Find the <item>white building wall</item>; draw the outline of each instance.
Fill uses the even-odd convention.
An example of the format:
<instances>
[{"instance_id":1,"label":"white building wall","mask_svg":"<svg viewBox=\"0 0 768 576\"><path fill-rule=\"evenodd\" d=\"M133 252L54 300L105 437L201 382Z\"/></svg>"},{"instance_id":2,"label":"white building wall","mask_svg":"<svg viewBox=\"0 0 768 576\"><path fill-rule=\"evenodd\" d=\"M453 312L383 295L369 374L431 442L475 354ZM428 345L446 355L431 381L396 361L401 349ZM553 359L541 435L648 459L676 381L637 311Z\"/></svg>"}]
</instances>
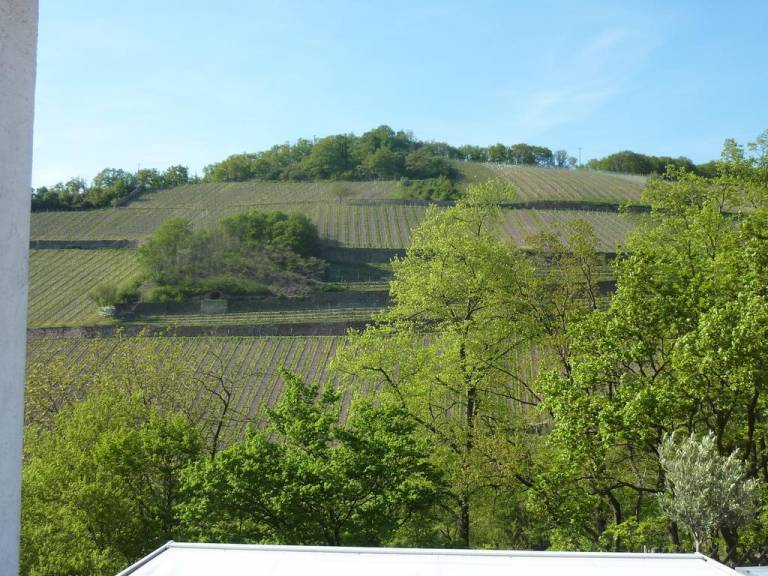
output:
<instances>
[{"instance_id":1,"label":"white building wall","mask_svg":"<svg viewBox=\"0 0 768 576\"><path fill-rule=\"evenodd\" d=\"M10 576L18 573L24 376L26 348L26 323L31 171L38 12L37 0L0 0L0 576Z\"/></svg>"}]
</instances>

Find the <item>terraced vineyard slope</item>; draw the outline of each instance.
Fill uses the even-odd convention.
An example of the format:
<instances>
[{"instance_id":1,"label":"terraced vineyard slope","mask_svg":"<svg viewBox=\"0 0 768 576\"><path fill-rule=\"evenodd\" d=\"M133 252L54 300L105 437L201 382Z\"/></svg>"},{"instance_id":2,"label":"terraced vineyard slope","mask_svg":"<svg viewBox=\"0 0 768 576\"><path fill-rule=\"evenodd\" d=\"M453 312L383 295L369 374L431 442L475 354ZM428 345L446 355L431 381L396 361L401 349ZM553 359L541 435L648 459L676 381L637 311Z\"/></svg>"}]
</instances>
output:
<instances>
[{"instance_id":1,"label":"terraced vineyard slope","mask_svg":"<svg viewBox=\"0 0 768 576\"><path fill-rule=\"evenodd\" d=\"M32 339L28 345L28 366L32 368L57 362L64 371L61 378L74 384L74 388L80 388L79 382L87 384L99 368L108 368L114 357L128 347L130 354L141 354L143 350L159 351L170 357L179 352L193 363L198 377L211 371L230 380L237 391L235 399L238 413L248 418L258 418L263 412L264 407L274 405L282 393L283 382L279 372L282 367L300 375L308 381L339 384L341 376L330 371L329 364L344 340L344 336L295 337L195 337L191 338L153 337L77 339ZM528 378L537 372L541 360L536 352L520 352L517 357L522 377ZM213 401L209 395L201 394L197 388L189 401L207 407ZM242 421L241 433L247 422Z\"/></svg>"},{"instance_id":2,"label":"terraced vineyard slope","mask_svg":"<svg viewBox=\"0 0 768 576\"><path fill-rule=\"evenodd\" d=\"M245 209L276 210L306 213L317 226L322 238L334 245L353 248L408 248L411 231L423 218L427 206L410 203L375 203L365 204L316 202L311 203L234 205L228 205L226 195L220 198L212 196L201 205L181 201L179 208L151 208L149 203L137 207L76 212L34 213L32 220L32 240L139 240L153 232L163 221L175 217L189 218L195 225L204 226L225 216ZM611 211L565 210L547 210L517 209L506 211L506 231L520 244L528 235L546 228L553 219L561 221L583 218L605 228L596 230L604 243L599 249L613 251L618 244L623 244L626 232L633 227L633 219Z\"/></svg>"},{"instance_id":3,"label":"terraced vineyard slope","mask_svg":"<svg viewBox=\"0 0 768 576\"><path fill-rule=\"evenodd\" d=\"M612 204L641 204L641 194L646 178L642 176L601 172L589 170L577 170L493 164L466 163L460 162L456 164L468 183L487 180L491 178L500 178L516 185L519 191L518 200L522 202L539 201L559 201L575 203Z\"/></svg>"},{"instance_id":4,"label":"terraced vineyard slope","mask_svg":"<svg viewBox=\"0 0 768 576\"><path fill-rule=\"evenodd\" d=\"M57 250L30 250L30 277L28 323L30 327L55 326L69 326L98 323L101 319L97 316L97 306L88 296L89 291L99 283L108 281L117 284L127 279L139 270L133 250L113 249L83 250L73 249L61 249Z\"/></svg>"}]
</instances>

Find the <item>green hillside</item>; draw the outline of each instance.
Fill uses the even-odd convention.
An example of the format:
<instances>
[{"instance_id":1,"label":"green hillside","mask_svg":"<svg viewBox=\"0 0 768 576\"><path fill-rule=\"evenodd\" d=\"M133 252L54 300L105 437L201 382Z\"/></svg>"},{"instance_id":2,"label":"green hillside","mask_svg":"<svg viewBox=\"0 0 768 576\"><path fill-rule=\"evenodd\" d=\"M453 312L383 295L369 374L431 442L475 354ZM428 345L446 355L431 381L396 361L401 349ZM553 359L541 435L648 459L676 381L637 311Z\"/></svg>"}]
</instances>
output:
<instances>
[{"instance_id":1,"label":"green hillside","mask_svg":"<svg viewBox=\"0 0 768 576\"><path fill-rule=\"evenodd\" d=\"M198 374L211 371L232 380L237 386L236 402L240 414L259 415L265 405L271 406L280 396L283 383L278 370L283 367L302 376L308 381L319 382L337 378L329 369L329 364L345 337L339 336L220 337L203 336L186 338L170 337L33 339L28 342L28 366L40 368L57 364L62 381L87 384L97 369L108 368L113 357L128 347L134 353L148 348L172 357L178 352L194 363ZM535 352L519 354L518 361L523 374L533 374L540 360ZM197 396L193 401L208 403L211 399Z\"/></svg>"},{"instance_id":2,"label":"green hillside","mask_svg":"<svg viewBox=\"0 0 768 576\"><path fill-rule=\"evenodd\" d=\"M411 230L420 223L427 208L426 203L398 198L399 184L393 181L351 182L253 182L192 184L145 194L123 208L52 212L35 212L32 216L32 241L62 241L125 240L139 242L169 218L185 217L199 227L209 226L224 216L251 209L305 213L315 224L321 237L330 247L401 250L409 246ZM501 225L504 233L518 246L525 246L529 237L543 230L555 230L570 220L581 219L591 223L597 235L599 252L615 252L642 216L621 214L614 207L621 203L638 203L644 178L587 171L454 162L464 175L464 185L489 178L502 178L517 185L519 202L544 202L544 207L505 208ZM119 284L138 270L132 250L95 249L91 250L33 250L31 255L29 327L90 325L110 322L99 318L87 292L104 280ZM138 316L129 321L162 325L230 325L312 323L367 320L375 309L365 304L353 306L343 305L316 310L277 311L257 309L212 316L189 313ZM346 264L333 263L326 278L355 290L386 290L389 273L362 252Z\"/></svg>"},{"instance_id":3,"label":"green hillside","mask_svg":"<svg viewBox=\"0 0 768 576\"><path fill-rule=\"evenodd\" d=\"M113 249L79 250L74 249L58 249L54 250L30 250L30 277L28 323L29 327L52 326L70 326L96 323L102 320L96 314L97 307L88 296L89 291L99 283L107 281L118 284L126 280L139 270L133 250Z\"/></svg>"},{"instance_id":4,"label":"green hillside","mask_svg":"<svg viewBox=\"0 0 768 576\"><path fill-rule=\"evenodd\" d=\"M465 163L461 162L456 164L464 175L466 183L498 178L511 182L516 185L519 191L518 200L523 202L534 201L560 201L578 203L613 204L641 204L641 194L646 178L642 176L602 172L587 170L577 170L496 164Z\"/></svg>"},{"instance_id":5,"label":"green hillside","mask_svg":"<svg viewBox=\"0 0 768 576\"><path fill-rule=\"evenodd\" d=\"M32 240L91 240L118 239L139 240L151 233L165 220L174 217L186 217L196 225L204 226L233 213L248 209L294 211L303 213L310 217L325 240L342 246L355 247L405 248L409 245L410 231L424 217L424 203L397 199L398 184L391 182L305 183L259 182L196 184L146 194L123 208L65 212L37 212L32 215ZM518 185L520 202L541 201L596 204L636 203L639 199L643 179L581 171L460 163L469 182L490 177L503 177ZM602 243L599 249L613 251L633 224L617 213L561 210L507 210L505 228L516 242L522 243L529 234L549 227L552 222L580 218L594 222Z\"/></svg>"}]
</instances>

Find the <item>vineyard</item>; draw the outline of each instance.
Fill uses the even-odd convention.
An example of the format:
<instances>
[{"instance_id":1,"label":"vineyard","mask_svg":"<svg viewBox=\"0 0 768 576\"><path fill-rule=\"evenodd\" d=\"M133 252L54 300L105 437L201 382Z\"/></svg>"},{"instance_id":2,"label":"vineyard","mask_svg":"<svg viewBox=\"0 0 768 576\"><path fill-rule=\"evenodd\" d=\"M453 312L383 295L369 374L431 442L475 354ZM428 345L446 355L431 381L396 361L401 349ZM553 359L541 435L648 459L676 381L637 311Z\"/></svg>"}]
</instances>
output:
<instances>
[{"instance_id":1,"label":"vineyard","mask_svg":"<svg viewBox=\"0 0 768 576\"><path fill-rule=\"evenodd\" d=\"M641 192L645 183L645 178L641 176L607 173L588 170L574 170L493 164L457 163L468 183L496 178L500 178L516 185L518 189L517 200L522 202L550 200L604 204L641 204Z\"/></svg>"},{"instance_id":2,"label":"vineyard","mask_svg":"<svg viewBox=\"0 0 768 576\"><path fill-rule=\"evenodd\" d=\"M316 182L302 183L280 182L257 182L194 184L146 194L124 208L66 212L37 212L32 215L32 240L139 240L151 233L165 220L175 217L186 217L197 226L206 226L225 216L248 209L275 210L304 213L314 221L324 239L343 246L402 248L408 246L411 230L423 217L425 206L397 200L398 183L390 181L366 182ZM467 183L497 177L512 181L519 189L518 201L548 201L579 202L598 205L639 202L644 178L581 170L570 170L469 163L457 163ZM540 218L524 210L509 216L507 229L519 242L547 216ZM618 224L616 215L598 219L612 230L600 233L605 245L611 246L621 242L627 226ZM573 217L565 210L562 217Z\"/></svg>"},{"instance_id":3,"label":"vineyard","mask_svg":"<svg viewBox=\"0 0 768 576\"><path fill-rule=\"evenodd\" d=\"M390 181L368 182L257 182L194 184L146 194L123 208L64 212L37 212L32 215L32 240L45 241L143 240L169 218L185 217L198 227L208 226L225 216L248 209L302 212L312 219L331 252L338 248L401 250L408 247L412 230L421 222L428 208L422 203L397 199L399 183ZM598 252L616 252L643 216L620 213L597 204L638 203L644 178L585 171L467 163L459 162L466 183L494 177L504 178L518 185L520 202L548 200L585 203L577 209L550 209L516 208L505 209L500 229L517 245L525 247L532 235L542 231L557 231L574 218L589 222L596 233ZM88 325L103 322L87 294L94 286L106 280L118 284L138 271L133 251L110 249L86 250L64 249L31 251L29 327ZM167 314L132 318L131 323L165 326L195 326L338 323L369 320L376 309L363 302L352 306L338 302L335 307L286 311L241 311L215 315L189 314ZM375 262L363 252L331 264L327 280L360 290L386 290L391 270L383 260Z\"/></svg>"},{"instance_id":4,"label":"vineyard","mask_svg":"<svg viewBox=\"0 0 768 576\"><path fill-rule=\"evenodd\" d=\"M369 320L380 307L326 307L322 308L295 310L272 310L222 313L218 314L172 314L132 318L127 324L133 323L145 325L147 324L165 326L222 326L245 325L282 324L311 324L364 321Z\"/></svg>"},{"instance_id":5,"label":"vineyard","mask_svg":"<svg viewBox=\"0 0 768 576\"><path fill-rule=\"evenodd\" d=\"M203 208L181 202L182 208L125 208L76 212L34 213L32 219L32 240L139 240L152 232L165 220L174 217L186 217L199 226L209 225L224 216L249 207L243 206L223 205L216 208ZM348 247L406 248L409 244L411 230L422 220L426 208L422 206L401 204L298 203L294 204L255 205L250 208L258 208L300 212L307 214L317 226L321 237L332 244ZM528 235L549 227L552 223L580 218L594 223L602 244L598 249L614 251L616 245L624 243L625 233L633 227L633 220L622 214L607 211L547 210L520 209L505 211L505 229L517 243L523 244Z\"/></svg>"},{"instance_id":6,"label":"vineyard","mask_svg":"<svg viewBox=\"0 0 768 576\"><path fill-rule=\"evenodd\" d=\"M80 325L98 322L97 309L96 305L88 296L89 291L99 283L107 281L121 283L139 270L133 251L113 249L85 250L68 249L70 250L30 250L30 270L28 323L30 327Z\"/></svg>"},{"instance_id":7,"label":"vineyard","mask_svg":"<svg viewBox=\"0 0 768 576\"><path fill-rule=\"evenodd\" d=\"M339 384L341 376L332 372L329 365L337 350L344 342L345 336L323 336L295 337L198 337L190 338L156 337L82 339L43 339L30 341L28 347L28 360L29 372L34 374L38 368L55 364L61 369L60 378L79 389L78 380L87 384L99 369L108 369L111 362L121 354L151 356L158 352L169 358L181 358L192 363L197 375L215 373L217 379L225 378L237 392L235 402L239 413L256 420L266 406L272 406L280 398L283 384L279 369L284 368L300 375L307 381ZM521 377L530 378L537 371L539 360L537 353L526 352L518 354L517 361ZM210 404L211 397L203 397L196 389L190 402ZM242 422L243 430L247 422Z\"/></svg>"},{"instance_id":8,"label":"vineyard","mask_svg":"<svg viewBox=\"0 0 768 576\"><path fill-rule=\"evenodd\" d=\"M130 207L173 208L185 205L190 205L215 209L220 206L251 206L255 205L268 206L274 204L284 205L298 203L327 203L357 200L379 200L395 197L398 183L393 181L343 182L273 182L251 181L247 182L201 184L194 184L146 194L131 203Z\"/></svg>"}]
</instances>

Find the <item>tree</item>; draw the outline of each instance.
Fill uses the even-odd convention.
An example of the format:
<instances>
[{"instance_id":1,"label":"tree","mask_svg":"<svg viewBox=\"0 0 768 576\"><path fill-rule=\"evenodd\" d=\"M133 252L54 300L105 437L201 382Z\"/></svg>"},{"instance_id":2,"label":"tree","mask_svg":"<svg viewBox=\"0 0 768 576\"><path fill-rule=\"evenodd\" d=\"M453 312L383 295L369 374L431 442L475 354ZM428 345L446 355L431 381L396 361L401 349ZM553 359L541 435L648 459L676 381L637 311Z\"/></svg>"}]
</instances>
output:
<instances>
[{"instance_id":1,"label":"tree","mask_svg":"<svg viewBox=\"0 0 768 576\"><path fill-rule=\"evenodd\" d=\"M514 361L514 353L528 342L530 331L527 302L533 269L522 252L512 249L495 234L501 204L514 190L508 185L496 181L470 187L467 196L448 209L429 208L421 225L414 231L406 257L393 262L394 279L390 289L392 304L364 332L351 335L347 345L335 358L334 366L381 391L381 403L404 411L431 446L433 459L446 472L450 488L447 502L456 526L455 541L461 546L471 545L472 510L485 493L503 485L512 491L520 470L528 420L519 408L534 403Z\"/></svg>"},{"instance_id":2,"label":"tree","mask_svg":"<svg viewBox=\"0 0 768 576\"><path fill-rule=\"evenodd\" d=\"M554 152L553 160L556 167L562 168L567 167L569 163L568 161L569 159L567 151L562 149Z\"/></svg>"},{"instance_id":3,"label":"tree","mask_svg":"<svg viewBox=\"0 0 768 576\"><path fill-rule=\"evenodd\" d=\"M218 182L243 181L255 178L254 159L254 155L250 154L237 154L230 156L226 159L218 163L210 165L204 167L204 177L205 181Z\"/></svg>"},{"instance_id":4,"label":"tree","mask_svg":"<svg viewBox=\"0 0 768 576\"><path fill-rule=\"evenodd\" d=\"M178 501L180 470L199 455L201 444L198 433L183 415L162 412L146 403L140 396L104 389L59 412L51 430L31 425L26 428L25 462L23 471L22 542L22 573L43 575L68 573L87 574L113 573L168 540L177 537L175 505Z\"/></svg>"},{"instance_id":5,"label":"tree","mask_svg":"<svg viewBox=\"0 0 768 576\"><path fill-rule=\"evenodd\" d=\"M318 385L307 385L298 377L283 370L282 377L286 386L283 396L274 409L267 412L269 425L263 432L251 430L245 440L232 444L208 461L195 464L185 476L186 502L179 507L188 532L194 538L247 542L276 542L296 544L355 545L383 545L409 520L428 514L438 493L439 480L435 471L426 461L426 446L414 439L412 423L399 411L366 403L354 404L345 426L339 423L340 395L329 386L320 392Z\"/></svg>"},{"instance_id":6,"label":"tree","mask_svg":"<svg viewBox=\"0 0 768 576\"><path fill-rule=\"evenodd\" d=\"M664 178L651 178L643 195L652 208L650 222L628 237L626 252L614 261L617 288L607 308L588 314L568 331L571 370L544 371L537 384L553 424L532 495L537 505L557 519L558 538L578 546L623 548L619 533L638 543L623 527L656 521L662 516L655 495L665 490L664 472L658 457L658 446L665 433L712 434L719 452L727 455L738 448L750 478L768 479L765 463L768 456L762 439L766 429L761 415L766 406L765 383L768 354L768 304L764 287L768 278L768 246L763 232L767 217L759 199L768 197L765 186L736 170L736 163L725 163L716 179L706 179L682 169L671 169ZM720 529L728 562L747 561L754 552L738 546L742 540L760 541L760 527L749 525L740 529ZM677 550L682 544L675 525L668 523L669 537L664 546ZM744 205L756 206L735 220L726 211ZM606 545L606 534L617 535Z\"/></svg>"},{"instance_id":7,"label":"tree","mask_svg":"<svg viewBox=\"0 0 768 576\"><path fill-rule=\"evenodd\" d=\"M351 179L354 167L354 163L351 154L351 149L354 139L349 135L336 135L323 138L315 143L309 154L302 162L302 167L313 179Z\"/></svg>"},{"instance_id":8,"label":"tree","mask_svg":"<svg viewBox=\"0 0 768 576\"><path fill-rule=\"evenodd\" d=\"M178 283L185 274L185 263L192 258L190 247L193 234L191 222L182 218L173 218L163 222L151 236L143 242L139 249L139 259L146 271L149 278L160 284L169 284Z\"/></svg>"},{"instance_id":9,"label":"tree","mask_svg":"<svg viewBox=\"0 0 768 576\"><path fill-rule=\"evenodd\" d=\"M189 176L188 167L181 165L171 165L162 173L162 179L164 187L170 188L189 183Z\"/></svg>"},{"instance_id":10,"label":"tree","mask_svg":"<svg viewBox=\"0 0 768 576\"><path fill-rule=\"evenodd\" d=\"M405 172L408 177L416 179L423 179L444 176L450 179L455 179L456 172L450 162L443 158L434 155L426 148L422 147L408 154L405 159Z\"/></svg>"},{"instance_id":11,"label":"tree","mask_svg":"<svg viewBox=\"0 0 768 576\"><path fill-rule=\"evenodd\" d=\"M336 198L340 204L347 198L353 194L349 189L344 183L340 182L334 182L331 186L330 193L331 191L332 196Z\"/></svg>"},{"instance_id":12,"label":"tree","mask_svg":"<svg viewBox=\"0 0 768 576\"><path fill-rule=\"evenodd\" d=\"M118 297L118 288L114 283L106 282L102 282L93 288L89 293L89 297L97 306L102 307L114 306L116 304Z\"/></svg>"},{"instance_id":13,"label":"tree","mask_svg":"<svg viewBox=\"0 0 768 576\"><path fill-rule=\"evenodd\" d=\"M723 529L735 530L754 517L759 483L756 479L746 479L747 471L736 451L727 456L721 456L717 451L714 434L710 433L698 440L693 434L678 443L674 434L665 436L659 448L659 458L666 475L666 490L659 498L662 510L672 519L682 524L693 534L696 551L718 530Z\"/></svg>"}]
</instances>

